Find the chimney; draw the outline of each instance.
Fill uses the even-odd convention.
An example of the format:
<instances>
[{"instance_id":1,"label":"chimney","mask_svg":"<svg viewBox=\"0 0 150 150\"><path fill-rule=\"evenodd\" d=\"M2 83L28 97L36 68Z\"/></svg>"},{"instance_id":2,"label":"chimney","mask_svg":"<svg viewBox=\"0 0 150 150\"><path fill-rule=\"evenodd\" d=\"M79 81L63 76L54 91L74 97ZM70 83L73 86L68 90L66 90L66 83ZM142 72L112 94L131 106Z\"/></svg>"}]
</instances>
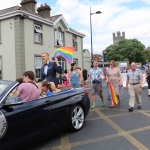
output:
<instances>
[{"instance_id":1,"label":"chimney","mask_svg":"<svg viewBox=\"0 0 150 150\"><path fill-rule=\"evenodd\" d=\"M23 8L35 13L36 7L36 2L37 4L36 0L22 0L20 4L21 4L22 8Z\"/></svg>"},{"instance_id":2,"label":"chimney","mask_svg":"<svg viewBox=\"0 0 150 150\"><path fill-rule=\"evenodd\" d=\"M48 6L45 2L44 6L42 3L40 6L37 10L39 15L42 15L46 18L50 18L50 10L51 10L50 6Z\"/></svg>"}]
</instances>

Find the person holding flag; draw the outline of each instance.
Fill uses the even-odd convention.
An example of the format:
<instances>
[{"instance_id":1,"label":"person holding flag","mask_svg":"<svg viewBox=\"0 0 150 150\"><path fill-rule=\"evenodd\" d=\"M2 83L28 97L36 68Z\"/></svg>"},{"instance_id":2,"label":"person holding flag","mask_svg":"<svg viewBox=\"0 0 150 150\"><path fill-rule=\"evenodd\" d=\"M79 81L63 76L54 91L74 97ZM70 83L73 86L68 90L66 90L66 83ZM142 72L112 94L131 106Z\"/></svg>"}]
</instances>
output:
<instances>
[{"instance_id":1,"label":"person holding flag","mask_svg":"<svg viewBox=\"0 0 150 150\"><path fill-rule=\"evenodd\" d=\"M110 92L112 103L110 107L110 108L114 108L115 106L115 104L120 104L121 100L120 96L121 92L121 88L123 84L122 83L122 76L120 72L120 70L117 66L116 68L116 62L113 60L111 60L110 63L110 67L111 68L107 69L106 78L106 80L108 84L108 86L110 90Z\"/></svg>"},{"instance_id":2,"label":"person holding flag","mask_svg":"<svg viewBox=\"0 0 150 150\"><path fill-rule=\"evenodd\" d=\"M99 95L102 101L101 103L102 107L104 105L104 101L102 93L102 78L100 74L102 73L102 71L98 66L98 61L95 60L93 64L94 66L91 70L90 68L89 79L88 77L89 81L89 87L91 87L92 101L93 105L92 103L91 109L95 108L96 106L96 96L95 96L96 94Z\"/></svg>"}]
</instances>

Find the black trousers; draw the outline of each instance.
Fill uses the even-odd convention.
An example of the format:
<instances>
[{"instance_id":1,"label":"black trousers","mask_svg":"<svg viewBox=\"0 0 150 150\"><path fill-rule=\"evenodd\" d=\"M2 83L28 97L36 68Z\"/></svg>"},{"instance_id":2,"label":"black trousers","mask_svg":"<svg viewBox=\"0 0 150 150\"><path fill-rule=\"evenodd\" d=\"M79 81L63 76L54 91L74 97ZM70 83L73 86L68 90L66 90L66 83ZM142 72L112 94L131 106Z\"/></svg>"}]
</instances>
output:
<instances>
[{"instance_id":1,"label":"black trousers","mask_svg":"<svg viewBox=\"0 0 150 150\"><path fill-rule=\"evenodd\" d=\"M150 76L147 76L148 89L150 89Z\"/></svg>"}]
</instances>

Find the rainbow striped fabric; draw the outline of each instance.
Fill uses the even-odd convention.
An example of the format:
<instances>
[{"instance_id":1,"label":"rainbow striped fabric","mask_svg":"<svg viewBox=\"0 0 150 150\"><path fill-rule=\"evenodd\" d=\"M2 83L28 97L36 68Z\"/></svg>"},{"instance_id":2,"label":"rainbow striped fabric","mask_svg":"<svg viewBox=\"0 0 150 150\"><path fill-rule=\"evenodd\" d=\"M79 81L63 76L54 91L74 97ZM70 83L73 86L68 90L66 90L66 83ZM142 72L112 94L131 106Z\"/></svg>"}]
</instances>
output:
<instances>
[{"instance_id":1,"label":"rainbow striped fabric","mask_svg":"<svg viewBox=\"0 0 150 150\"><path fill-rule=\"evenodd\" d=\"M53 61L55 57L60 56L65 59L68 63L71 63L72 62L72 58L74 53L74 47L59 47L56 51L52 56Z\"/></svg>"},{"instance_id":2,"label":"rainbow striped fabric","mask_svg":"<svg viewBox=\"0 0 150 150\"><path fill-rule=\"evenodd\" d=\"M108 82L109 91L110 91L111 98L114 104L114 105L118 104L118 99L116 95L116 93L114 89L114 88L110 82Z\"/></svg>"}]
</instances>

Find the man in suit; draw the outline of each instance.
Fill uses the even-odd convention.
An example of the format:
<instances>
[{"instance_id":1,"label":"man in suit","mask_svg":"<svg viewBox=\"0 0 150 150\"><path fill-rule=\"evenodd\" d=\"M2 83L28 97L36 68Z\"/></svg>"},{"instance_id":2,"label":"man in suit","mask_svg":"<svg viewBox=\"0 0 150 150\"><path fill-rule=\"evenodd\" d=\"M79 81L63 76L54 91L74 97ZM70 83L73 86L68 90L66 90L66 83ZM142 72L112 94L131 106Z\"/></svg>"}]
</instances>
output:
<instances>
[{"instance_id":1,"label":"man in suit","mask_svg":"<svg viewBox=\"0 0 150 150\"><path fill-rule=\"evenodd\" d=\"M62 70L60 64L59 66L58 60L56 59L57 61L53 62L50 62L49 59L49 54L45 52L43 52L41 56L43 64L44 64L41 68L41 77L42 78L38 79L38 82L45 80L50 82L54 82L57 88L58 85L57 84L56 72L60 74L62 73Z\"/></svg>"}]
</instances>

